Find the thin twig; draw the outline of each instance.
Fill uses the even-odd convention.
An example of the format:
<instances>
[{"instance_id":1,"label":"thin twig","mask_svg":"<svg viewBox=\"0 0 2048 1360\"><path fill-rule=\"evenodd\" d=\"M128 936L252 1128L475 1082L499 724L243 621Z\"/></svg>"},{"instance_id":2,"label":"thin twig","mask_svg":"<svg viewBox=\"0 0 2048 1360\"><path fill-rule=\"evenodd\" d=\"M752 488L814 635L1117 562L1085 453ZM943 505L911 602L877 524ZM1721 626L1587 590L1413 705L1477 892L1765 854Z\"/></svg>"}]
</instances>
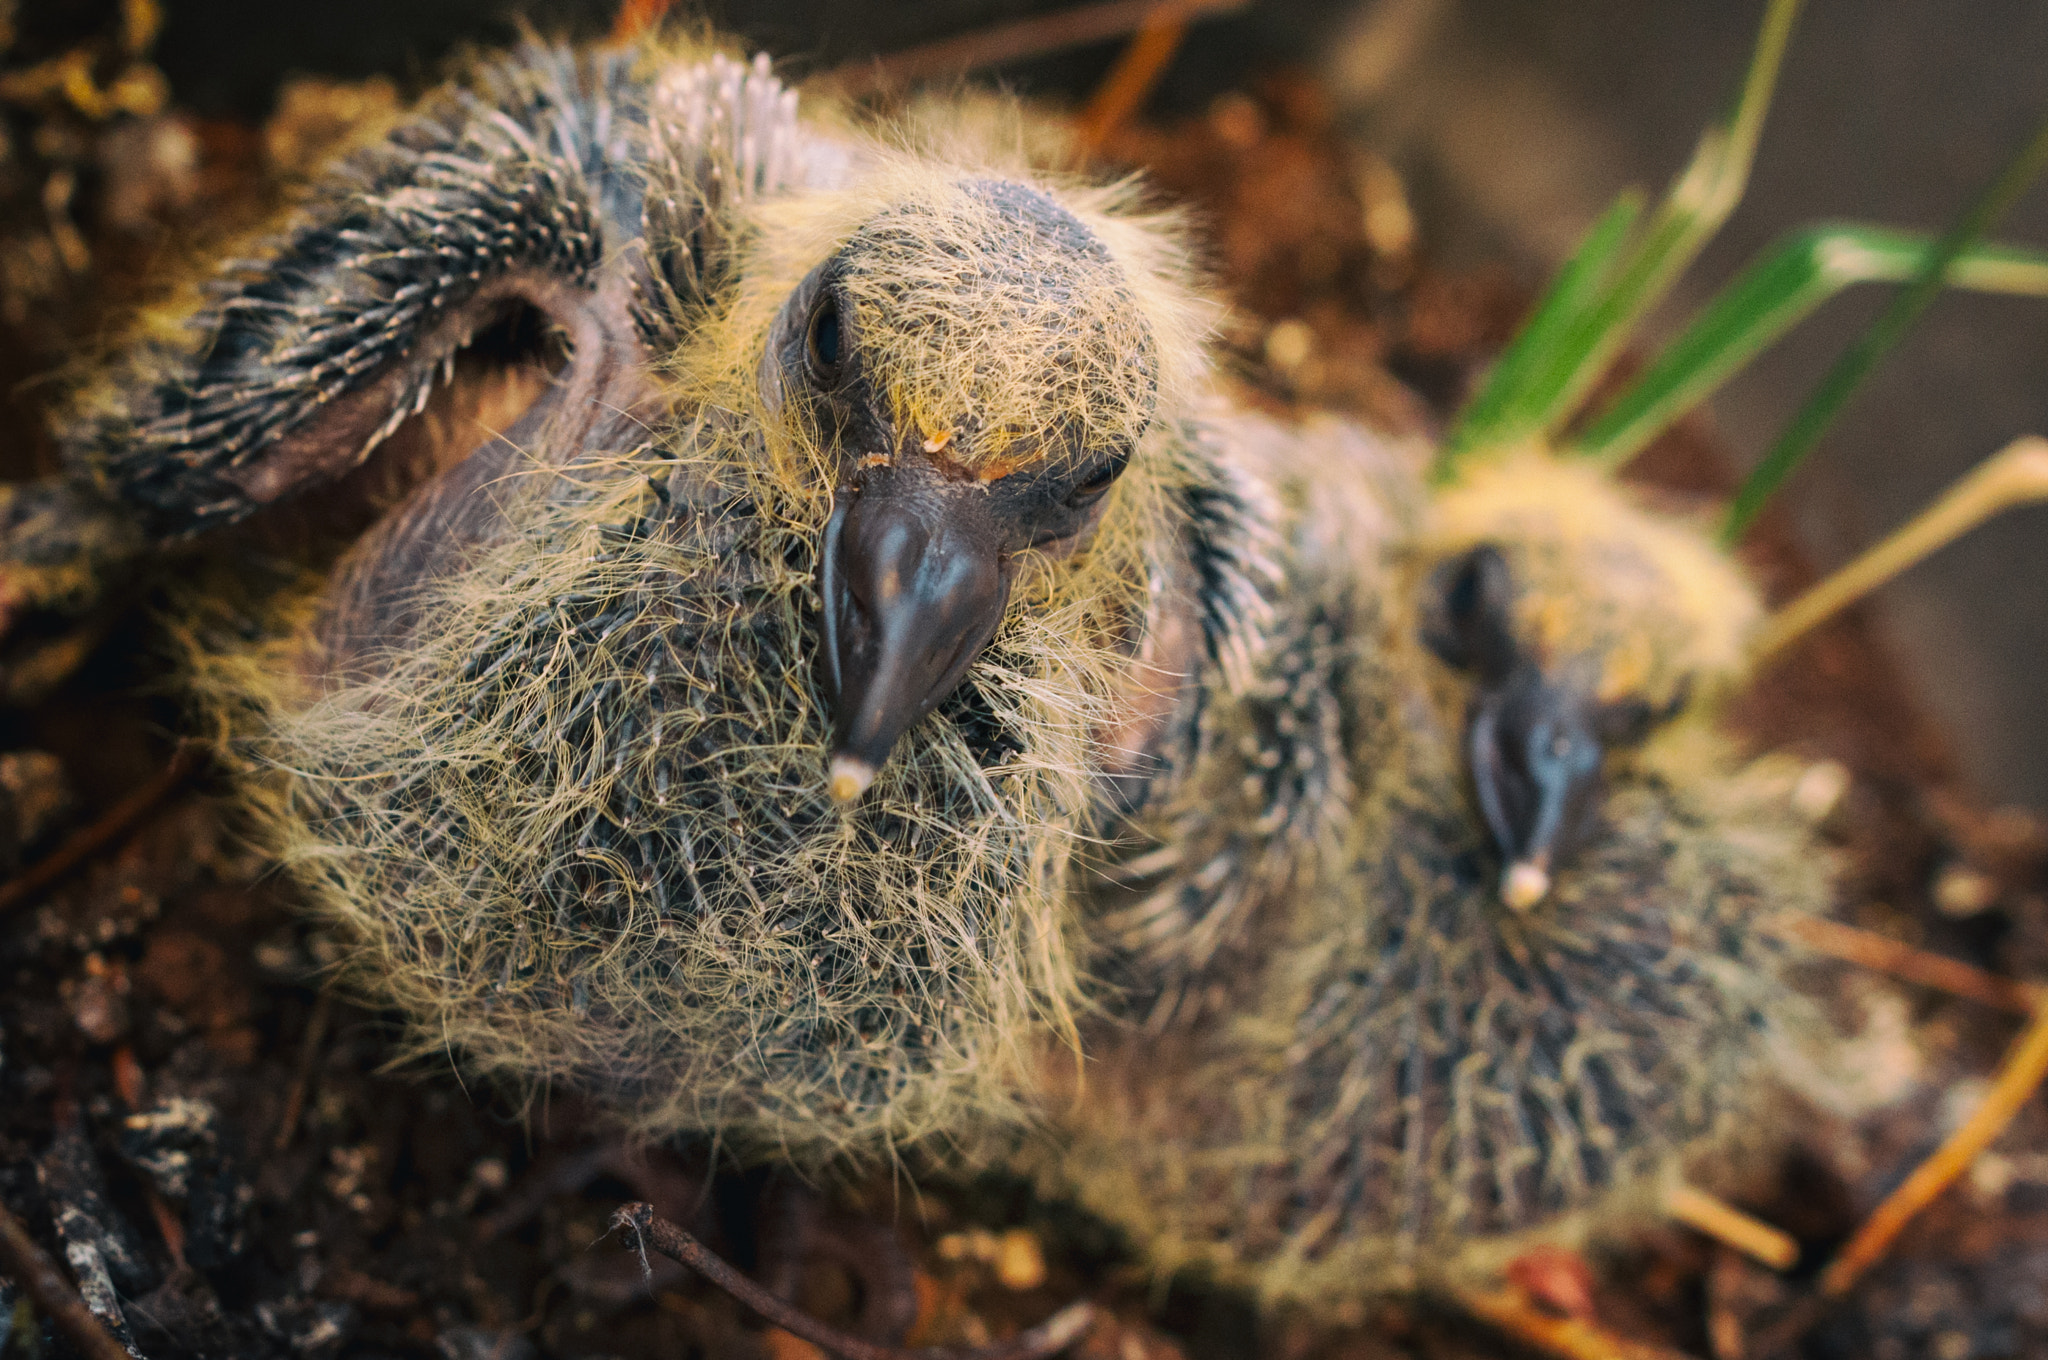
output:
<instances>
[{"instance_id":1,"label":"thin twig","mask_svg":"<svg viewBox=\"0 0 2048 1360\"><path fill-rule=\"evenodd\" d=\"M1772 615L1750 645L1751 664L1761 665L1849 605L2007 509L2048 500L2048 440L2030 434L2016 439L1963 476L1907 523Z\"/></svg>"},{"instance_id":2,"label":"thin twig","mask_svg":"<svg viewBox=\"0 0 2048 1360\"><path fill-rule=\"evenodd\" d=\"M1452 1295L1456 1303L1465 1311L1520 1342L1562 1360L1692 1360L1684 1353L1663 1346L1620 1338L1589 1319L1558 1316L1538 1307L1519 1287L1495 1291L1461 1290Z\"/></svg>"},{"instance_id":3,"label":"thin twig","mask_svg":"<svg viewBox=\"0 0 2048 1360\"><path fill-rule=\"evenodd\" d=\"M140 1111L144 1105L146 1092L143 1073L131 1044L123 1043L114 1049L110 1064L116 1090L131 1115ZM154 1185L144 1185L144 1195L156 1226L177 1270L182 1271L189 1266L185 1254L186 1235L183 1224Z\"/></svg>"},{"instance_id":4,"label":"thin twig","mask_svg":"<svg viewBox=\"0 0 2048 1360\"><path fill-rule=\"evenodd\" d=\"M280 1156L287 1151L293 1141L303 1112L321 1047L324 1040L332 1009L332 996L324 991L319 994L308 1020L293 1081L287 1093L279 1125L273 1140L273 1153Z\"/></svg>"},{"instance_id":5,"label":"thin twig","mask_svg":"<svg viewBox=\"0 0 2048 1360\"><path fill-rule=\"evenodd\" d=\"M557 1153L524 1174L518 1183L510 1188L497 1210L478 1219L473 1230L477 1243L490 1243L521 1226L541 1211L549 1197L578 1192L617 1164L622 1152L617 1142L605 1140L566 1154ZM635 1191L647 1193L645 1189L622 1176Z\"/></svg>"},{"instance_id":6,"label":"thin twig","mask_svg":"<svg viewBox=\"0 0 2048 1360\"><path fill-rule=\"evenodd\" d=\"M1972 1166L1979 1155L2001 1134L2048 1076L2048 1002L2043 1002L2007 1054L1987 1094L1970 1116L1877 1206L1824 1271L1814 1292L1804 1297L1757 1339L1753 1353L1762 1360L1788 1350L1848 1294L1865 1273L1882 1258L1905 1227Z\"/></svg>"},{"instance_id":7,"label":"thin twig","mask_svg":"<svg viewBox=\"0 0 2048 1360\"><path fill-rule=\"evenodd\" d=\"M1663 1206L1667 1216L1741 1252L1770 1269L1781 1272L1790 1269L1800 1256L1797 1241L1785 1232L1692 1185L1676 1181L1665 1188Z\"/></svg>"},{"instance_id":8,"label":"thin twig","mask_svg":"<svg viewBox=\"0 0 2048 1360\"><path fill-rule=\"evenodd\" d=\"M64 1277L48 1254L32 1239L24 1224L0 1203L0 1267L22 1284L37 1307L87 1360L131 1360L130 1352L103 1326Z\"/></svg>"},{"instance_id":9,"label":"thin twig","mask_svg":"<svg viewBox=\"0 0 2048 1360\"><path fill-rule=\"evenodd\" d=\"M1819 952L1869 969L2010 1012L2032 1016L2048 994L2048 987L2004 977L1906 944L1876 933L1803 913L1787 913L1766 920L1767 930Z\"/></svg>"},{"instance_id":10,"label":"thin twig","mask_svg":"<svg viewBox=\"0 0 2048 1360\"><path fill-rule=\"evenodd\" d=\"M1747 1270L1742 1254L1725 1244L1717 1244L1705 1281L1706 1307L1705 1327L1710 1352L1715 1360L1746 1360L1748 1351L1745 1320L1736 1305L1736 1296Z\"/></svg>"},{"instance_id":11,"label":"thin twig","mask_svg":"<svg viewBox=\"0 0 2048 1360\"><path fill-rule=\"evenodd\" d=\"M687 1266L721 1288L765 1320L843 1360L1045 1360L1075 1343L1094 1325L1094 1306L1080 1301L1061 1310L1051 1318L1004 1341L977 1348L904 1348L887 1346L850 1336L814 1319L746 1277L680 1227L658 1215L651 1204L638 1202L625 1205L612 1216L610 1231L629 1234L644 1264L648 1247Z\"/></svg>"},{"instance_id":12,"label":"thin twig","mask_svg":"<svg viewBox=\"0 0 2048 1360\"><path fill-rule=\"evenodd\" d=\"M608 38L609 45L626 48L660 24L674 4L674 0L623 0L616 12Z\"/></svg>"},{"instance_id":13,"label":"thin twig","mask_svg":"<svg viewBox=\"0 0 2048 1360\"><path fill-rule=\"evenodd\" d=\"M1141 28L1164 4L1179 9L1182 20L1205 18L1242 9L1250 0L1106 0L1098 3L1031 18L903 50L887 56L846 63L822 75L817 83L844 97L855 98L915 83L920 79L955 76L981 68L1043 56L1066 49L1122 36Z\"/></svg>"},{"instance_id":14,"label":"thin twig","mask_svg":"<svg viewBox=\"0 0 2048 1360\"><path fill-rule=\"evenodd\" d=\"M1185 38L1188 25L1183 0L1168 0L1149 14L1077 119L1077 138L1083 150L1091 154L1099 151L1109 138L1140 107L1153 90Z\"/></svg>"},{"instance_id":15,"label":"thin twig","mask_svg":"<svg viewBox=\"0 0 2048 1360\"><path fill-rule=\"evenodd\" d=\"M0 885L0 915L38 896L97 852L125 837L162 801L181 786L204 763L205 749L194 742L181 743L164 769L145 784L133 791L95 822L74 834L55 850L18 877Z\"/></svg>"},{"instance_id":16,"label":"thin twig","mask_svg":"<svg viewBox=\"0 0 2048 1360\"><path fill-rule=\"evenodd\" d=\"M2048 1006L2043 1006L2013 1045L1985 1098L1956 1131L1878 1206L1822 1274L1819 1288L1824 1295L1841 1298L1886 1250L1910 1220L1947 1189L2004 1130L2048 1075Z\"/></svg>"}]
</instances>

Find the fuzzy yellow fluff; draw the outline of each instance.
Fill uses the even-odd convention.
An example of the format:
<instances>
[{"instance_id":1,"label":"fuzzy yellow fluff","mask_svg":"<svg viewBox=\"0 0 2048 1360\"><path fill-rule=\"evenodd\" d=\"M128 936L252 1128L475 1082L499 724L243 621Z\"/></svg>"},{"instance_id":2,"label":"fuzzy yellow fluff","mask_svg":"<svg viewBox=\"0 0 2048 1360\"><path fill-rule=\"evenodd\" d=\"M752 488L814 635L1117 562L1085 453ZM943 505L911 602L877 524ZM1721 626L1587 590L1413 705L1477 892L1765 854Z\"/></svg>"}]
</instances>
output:
<instances>
[{"instance_id":1,"label":"fuzzy yellow fluff","mask_svg":"<svg viewBox=\"0 0 2048 1360\"><path fill-rule=\"evenodd\" d=\"M405 626L336 675L323 672L319 610L303 592L275 597L267 630L189 627L198 684L241 758L263 837L349 946L341 981L404 1016L404 1054L452 1062L536 1099L549 1088L581 1090L642 1135L703 1134L740 1153L818 1164L937 1144L1019 1116L1031 1053L1072 1041L1082 985L1072 881L1076 848L1097 829L1102 729L1112 724L1194 470L1176 432L1202 381L1206 316L1176 221L1142 214L1132 185L1092 186L1031 164L1017 118L978 117L927 138L825 111L803 156L813 178L715 202L729 285L673 319L673 346L650 356L667 411L616 447L554 447L546 424L492 490L497 517L482 547L411 589ZM891 414L934 436L958 430L958 460L985 477L1063 447L1136 446L1097 531L1072 558L1023 560L1005 620L961 691L902 740L867 797L845 810L825 796L829 709L815 663L815 579L839 457L806 402L789 399L769 351L792 295L836 251L850 259L848 340L872 360ZM1020 233L1002 201L1020 196L1051 228ZM374 535L341 574L362 577L391 546Z\"/></svg>"},{"instance_id":2,"label":"fuzzy yellow fluff","mask_svg":"<svg viewBox=\"0 0 2048 1360\"><path fill-rule=\"evenodd\" d=\"M1205 706L1187 752L1112 864L1100 932L1123 988L1120 1021L1090 1024L1085 1087L1047 1065L1064 1139L1023 1143L1017 1164L1127 1232L1161 1274L1185 1269L1253 1292L1264 1304L1327 1310L1375 1294L1478 1284L1537 1241L1580 1245L1653 1221L1668 1176L1725 1172L1731 1152L1754 1143L1775 1041L1817 1027L1786 975L1789 950L1760 926L1769 915L1826 908L1829 867L1775 776L1752 772L1712 727L1712 689L1755 610L1754 592L1693 526L1637 508L1614 486L1540 454L1502 458L1456 488L1425 492L1419 451L1313 421L1296 431L1240 419L1230 446L1272 489L1287 572L1263 654L1242 686L1205 676ZM1485 541L1513 563L1519 626L1539 633L1551 663L1589 662L1630 685L1620 698L1691 697L1690 708L1632 755L1613 756L1600 829L1557 874L1548 899L1523 913L1499 900L1497 856L1470 801L1463 723L1473 684L1423 645L1419 601L1437 563Z\"/></svg>"},{"instance_id":3,"label":"fuzzy yellow fluff","mask_svg":"<svg viewBox=\"0 0 2048 1360\"><path fill-rule=\"evenodd\" d=\"M1562 664L1582 655L1597 663L1598 693L1609 700L1634 695L1659 706L1677 697L1680 684L1697 686L1702 696L1723 691L1744 674L1745 645L1763 616L1757 593L1733 561L1710 542L1702 525L1646 508L1603 470L1534 445L1474 461L1458 482L1434 497L1428 525L1415 546L1419 555L1438 560L1482 542L1501 544L1520 590L1517 623L1548 665Z\"/></svg>"}]
</instances>

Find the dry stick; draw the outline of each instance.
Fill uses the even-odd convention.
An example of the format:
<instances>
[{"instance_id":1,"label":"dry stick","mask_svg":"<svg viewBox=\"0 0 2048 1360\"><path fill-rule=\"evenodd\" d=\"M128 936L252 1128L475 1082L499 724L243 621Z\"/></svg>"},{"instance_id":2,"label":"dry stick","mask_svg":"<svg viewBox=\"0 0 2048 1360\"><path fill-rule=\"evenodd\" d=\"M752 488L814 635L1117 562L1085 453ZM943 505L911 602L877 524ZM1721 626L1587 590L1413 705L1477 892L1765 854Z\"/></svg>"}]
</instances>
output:
<instances>
[{"instance_id":1,"label":"dry stick","mask_svg":"<svg viewBox=\"0 0 2048 1360\"><path fill-rule=\"evenodd\" d=\"M1770 1269L1783 1272L1797 1263L1799 1252L1797 1241L1784 1231L1738 1209L1715 1196L1683 1182L1675 1182L1664 1188L1662 1208L1668 1217L1746 1255Z\"/></svg>"},{"instance_id":2,"label":"dry stick","mask_svg":"<svg viewBox=\"0 0 2048 1360\"><path fill-rule=\"evenodd\" d=\"M1185 0L1167 0L1149 14L1077 121L1077 138L1083 151L1092 155L1100 150L1110 135L1134 113L1153 89L1186 36L1188 25Z\"/></svg>"},{"instance_id":3,"label":"dry stick","mask_svg":"<svg viewBox=\"0 0 2048 1360\"><path fill-rule=\"evenodd\" d=\"M1171 6L1184 21L1226 13L1245 7L1249 0L1110 0L1037 17L916 47L877 59L849 62L824 74L817 82L844 97L856 98L933 77L952 76L984 67L1047 55L1061 50L1122 36L1140 28L1160 10Z\"/></svg>"},{"instance_id":4,"label":"dry stick","mask_svg":"<svg viewBox=\"0 0 2048 1360\"><path fill-rule=\"evenodd\" d=\"M523 1175L519 1184L512 1187L498 1210L477 1220L472 1233L478 1243L491 1242L520 1226L540 1212L549 1198L557 1194L579 1192L609 1166L618 1153L617 1144L608 1141L594 1144L569 1154L558 1154Z\"/></svg>"},{"instance_id":5,"label":"dry stick","mask_svg":"<svg viewBox=\"0 0 2048 1360\"><path fill-rule=\"evenodd\" d=\"M1718 1246L1709 1265L1705 1282L1706 1308L1705 1327L1710 1354L1717 1360L1744 1360L1748 1353L1745 1321L1735 1306L1734 1290L1739 1288L1741 1254L1727 1246Z\"/></svg>"},{"instance_id":6,"label":"dry stick","mask_svg":"<svg viewBox=\"0 0 2048 1360\"><path fill-rule=\"evenodd\" d=\"M651 1204L636 1201L619 1208L610 1221L611 1232L631 1232L644 1265L648 1247L696 1271L769 1322L843 1360L1043 1360L1076 1343L1095 1322L1095 1310L1090 1303L1078 1302L1059 1311L1046 1321L1007 1340L974 1349L891 1347L850 1336L814 1319L746 1277L680 1227L658 1215Z\"/></svg>"},{"instance_id":7,"label":"dry stick","mask_svg":"<svg viewBox=\"0 0 2048 1360\"><path fill-rule=\"evenodd\" d=\"M143 1108L145 1093L144 1076L131 1044L123 1043L112 1052L110 1064L116 1090L128 1111L132 1114ZM183 1224L153 1185L145 1185L145 1198L157 1227L176 1268L181 1271L188 1267L185 1252L186 1235Z\"/></svg>"},{"instance_id":8,"label":"dry stick","mask_svg":"<svg viewBox=\"0 0 2048 1360\"><path fill-rule=\"evenodd\" d=\"M1078 121L1080 146L1092 153L1142 103L1177 50L1191 21L1241 9L1251 0L1111 0L1107 2L1039 16L878 57L844 63L819 77L813 86L851 99L891 89L925 78L951 76L984 67L1033 58L1134 32L1136 36ZM622 0L608 39L613 46L628 46L660 22L675 0Z\"/></svg>"},{"instance_id":9,"label":"dry stick","mask_svg":"<svg viewBox=\"0 0 2048 1360\"><path fill-rule=\"evenodd\" d=\"M1822 1273L1817 1288L1757 1339L1753 1354L1766 1358L1790 1347L1850 1292L1859 1279L1881 1258L1909 1222L1961 1177L2008 1125L2048 1076L2048 988L2000 977L1868 932L1815 918L1790 916L1771 921L1772 928L1824 952L1998 1007L2030 1014L2031 1020L2006 1055L1985 1098L1967 1120L1878 1205Z\"/></svg>"},{"instance_id":10,"label":"dry stick","mask_svg":"<svg viewBox=\"0 0 2048 1360\"><path fill-rule=\"evenodd\" d=\"M187 780L205 760L203 747L189 742L180 744L165 768L144 785L132 792L95 822L71 836L61 846L18 877L0 885L0 916L40 894L97 852L122 838L164 799Z\"/></svg>"},{"instance_id":11,"label":"dry stick","mask_svg":"<svg viewBox=\"0 0 2048 1360\"><path fill-rule=\"evenodd\" d=\"M322 991L317 998L303 1037L299 1060L292 1085L288 1090L278 1128L273 1140L273 1153L280 1156L287 1151L294 1139L311 1085L313 1072L331 1015L332 999L330 994Z\"/></svg>"},{"instance_id":12,"label":"dry stick","mask_svg":"<svg viewBox=\"0 0 2048 1360\"><path fill-rule=\"evenodd\" d=\"M1499 1291L1459 1290L1452 1297L1461 1308L1516 1340L1563 1360L1692 1360L1685 1353L1662 1346L1619 1338L1588 1319L1557 1316L1534 1305L1522 1290L1513 1288Z\"/></svg>"},{"instance_id":13,"label":"dry stick","mask_svg":"<svg viewBox=\"0 0 2048 1360\"><path fill-rule=\"evenodd\" d=\"M1967 1120L1888 1197L1878 1206L1822 1274L1819 1286L1822 1296L1835 1300L1845 1295L1866 1270L1879 1259L1910 1220L1967 1171L1980 1153L2003 1132L2048 1074L2048 1005L2043 1005L2014 1044L1983 1101Z\"/></svg>"},{"instance_id":14,"label":"dry stick","mask_svg":"<svg viewBox=\"0 0 2048 1360\"><path fill-rule=\"evenodd\" d=\"M1757 665L1776 655L1832 615L2004 510L2048 499L2048 440L2031 435L2016 439L1961 478L1924 510L1882 541L1772 615L1750 647L1751 661Z\"/></svg>"},{"instance_id":15,"label":"dry stick","mask_svg":"<svg viewBox=\"0 0 2048 1360\"><path fill-rule=\"evenodd\" d=\"M673 6L674 0L623 0L616 14L608 38L610 45L621 47L629 46L649 30L655 27Z\"/></svg>"},{"instance_id":16,"label":"dry stick","mask_svg":"<svg viewBox=\"0 0 2048 1360\"><path fill-rule=\"evenodd\" d=\"M1922 950L1877 933L1802 913L1789 913L1765 921L1767 930L1819 952L1863 967L1999 1009L2032 1017L2048 994L2048 988L2000 976L1958 961Z\"/></svg>"},{"instance_id":17,"label":"dry stick","mask_svg":"<svg viewBox=\"0 0 2048 1360\"><path fill-rule=\"evenodd\" d=\"M87 1360L131 1360L130 1353L89 1310L46 1252L32 1239L24 1224L0 1203L0 1267L20 1282L39 1309Z\"/></svg>"},{"instance_id":18,"label":"dry stick","mask_svg":"<svg viewBox=\"0 0 2048 1360\"><path fill-rule=\"evenodd\" d=\"M1786 1352L1848 1294L1860 1278L1882 1256L1909 1221L1967 1171L1979 1154L2002 1132L2048 1075L2048 1005L2043 1006L2009 1052L1987 1096L1966 1122L1910 1174L1865 1221L1823 1273L1816 1291L1802 1299L1755 1340L1751 1355L1761 1360Z\"/></svg>"}]
</instances>

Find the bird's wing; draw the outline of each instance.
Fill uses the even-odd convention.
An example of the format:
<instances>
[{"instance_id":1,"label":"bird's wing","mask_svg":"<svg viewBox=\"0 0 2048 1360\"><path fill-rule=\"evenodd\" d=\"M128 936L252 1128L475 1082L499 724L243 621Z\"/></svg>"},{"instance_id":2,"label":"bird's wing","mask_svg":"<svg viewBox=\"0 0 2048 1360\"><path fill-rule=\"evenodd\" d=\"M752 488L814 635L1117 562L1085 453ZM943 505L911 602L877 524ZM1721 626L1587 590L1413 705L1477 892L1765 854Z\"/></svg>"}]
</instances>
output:
<instances>
[{"instance_id":1,"label":"bird's wing","mask_svg":"<svg viewBox=\"0 0 2048 1360\"><path fill-rule=\"evenodd\" d=\"M850 147L800 122L797 91L777 80L764 53L745 64L717 54L706 61L674 63L655 80L648 105L648 157L644 231L650 278L638 313L645 336L653 345L671 341L687 326L691 313L719 297L732 272L736 229L733 210L753 200L796 189L836 187L857 172L858 154Z\"/></svg>"},{"instance_id":2,"label":"bird's wing","mask_svg":"<svg viewBox=\"0 0 2048 1360\"><path fill-rule=\"evenodd\" d=\"M650 65L640 54L532 44L429 101L377 143L341 161L244 258L225 264L181 322L137 341L75 400L60 429L72 465L137 511L157 537L180 537L237 520L268 503L333 480L362 462L453 374L456 354L482 331L529 307L567 333L573 357L556 382L574 405L618 404L617 373L639 367L649 345L672 333L725 275L727 206L844 174L845 152L796 126L795 96L770 74L765 58L746 64L720 56Z\"/></svg>"},{"instance_id":3,"label":"bird's wing","mask_svg":"<svg viewBox=\"0 0 2048 1360\"><path fill-rule=\"evenodd\" d=\"M338 476L361 461L426 399L475 332L524 303L575 332L578 310L591 308L619 215L639 212L638 176L630 171L643 99L625 54L581 54L537 44L424 105L378 143L342 160L245 258L224 264L182 324L134 344L78 399L62 429L70 460L140 512L156 534L172 538L236 520L270 501Z\"/></svg>"}]
</instances>

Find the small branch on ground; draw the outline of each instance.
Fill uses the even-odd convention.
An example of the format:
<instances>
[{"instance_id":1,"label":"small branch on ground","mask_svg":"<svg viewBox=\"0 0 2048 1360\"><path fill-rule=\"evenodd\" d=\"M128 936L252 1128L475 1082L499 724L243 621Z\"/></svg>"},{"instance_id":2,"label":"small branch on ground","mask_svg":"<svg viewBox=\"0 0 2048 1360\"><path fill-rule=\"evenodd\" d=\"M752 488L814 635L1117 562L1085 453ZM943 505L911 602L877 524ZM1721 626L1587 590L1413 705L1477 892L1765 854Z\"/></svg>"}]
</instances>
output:
<instances>
[{"instance_id":1,"label":"small branch on ground","mask_svg":"<svg viewBox=\"0 0 2048 1360\"><path fill-rule=\"evenodd\" d=\"M146 783L129 794L98 820L73 835L54 851L18 877L0 885L0 915L38 896L97 852L119 841L139 824L154 808L184 783L205 762L205 749L194 742L181 743L164 769Z\"/></svg>"},{"instance_id":2,"label":"small branch on ground","mask_svg":"<svg viewBox=\"0 0 2048 1360\"><path fill-rule=\"evenodd\" d=\"M1589 1318L1560 1316L1538 1305L1518 1286L1495 1291L1458 1290L1450 1297L1464 1311L1519 1342L1561 1360L1693 1360L1685 1353L1655 1344L1620 1338Z\"/></svg>"},{"instance_id":3,"label":"small branch on ground","mask_svg":"<svg viewBox=\"0 0 2048 1360\"><path fill-rule=\"evenodd\" d=\"M1032 17L912 48L878 58L849 62L824 74L818 82L845 98L857 98L906 86L922 79L955 77L977 69L1033 58L1133 33L1169 5L1181 23L1241 9L1249 0L1107 0L1099 3Z\"/></svg>"},{"instance_id":4,"label":"small branch on ground","mask_svg":"<svg viewBox=\"0 0 2048 1360\"><path fill-rule=\"evenodd\" d=\"M1170 0L1150 13L1077 119L1077 138L1085 153L1097 154L1110 136L1140 108L1157 84L1184 39L1188 27L1184 12L1188 5Z\"/></svg>"},{"instance_id":5,"label":"small branch on ground","mask_svg":"<svg viewBox=\"0 0 2048 1360\"><path fill-rule=\"evenodd\" d=\"M87 1360L131 1360L131 1353L95 1317L52 1260L33 1239L24 1224L5 1207L0 1204L0 1268L20 1282L39 1310Z\"/></svg>"},{"instance_id":6,"label":"small branch on ground","mask_svg":"<svg viewBox=\"0 0 2048 1360\"><path fill-rule=\"evenodd\" d=\"M1789 1234L1694 1186L1674 1181L1664 1188L1663 1207L1668 1217L1744 1254L1773 1271L1786 1271L1798 1262L1799 1246Z\"/></svg>"},{"instance_id":7,"label":"small branch on ground","mask_svg":"<svg viewBox=\"0 0 2048 1360\"><path fill-rule=\"evenodd\" d=\"M302 1116L330 1019L333 1004L330 992L322 991L317 997L302 1040L300 1056L292 1084L288 1090L272 1147L273 1154L282 1156L290 1148Z\"/></svg>"},{"instance_id":8,"label":"small branch on ground","mask_svg":"<svg viewBox=\"0 0 2048 1360\"><path fill-rule=\"evenodd\" d=\"M1772 932L1820 953L1882 973L1999 1009L2031 1016L2048 994L2040 985L2000 976L1962 962L1926 951L1877 933L1805 913L1789 913L1767 920L1766 927Z\"/></svg>"},{"instance_id":9,"label":"small branch on ground","mask_svg":"<svg viewBox=\"0 0 2048 1360\"><path fill-rule=\"evenodd\" d=\"M673 0L623 0L616 12L608 38L609 44L616 47L627 47L661 23L673 6Z\"/></svg>"},{"instance_id":10,"label":"small branch on ground","mask_svg":"<svg viewBox=\"0 0 2048 1360\"><path fill-rule=\"evenodd\" d=\"M1868 1270L1880 1261L1907 1225L1976 1163L1977 1157L2000 1135L2048 1077L2048 1002L2038 1003L2033 1018L2009 1050L1986 1095L1969 1117L1878 1205L1822 1273L1815 1291L1798 1302L1758 1339L1753 1352L1761 1360L1790 1351L1797 1341L1845 1298Z\"/></svg>"},{"instance_id":11,"label":"small branch on ground","mask_svg":"<svg viewBox=\"0 0 2048 1360\"><path fill-rule=\"evenodd\" d=\"M648 1248L681 1263L711 1281L768 1322L842 1360L1045 1360L1077 1342L1093 1325L1096 1313L1091 1303L1079 1302L1060 1310L1052 1318L1009 1339L978 1348L902 1348L886 1346L851 1336L816 1320L749 1279L683 1229L656 1214L650 1203L627 1203L612 1216L610 1231L630 1235L630 1245L640 1254L644 1268Z\"/></svg>"}]
</instances>

